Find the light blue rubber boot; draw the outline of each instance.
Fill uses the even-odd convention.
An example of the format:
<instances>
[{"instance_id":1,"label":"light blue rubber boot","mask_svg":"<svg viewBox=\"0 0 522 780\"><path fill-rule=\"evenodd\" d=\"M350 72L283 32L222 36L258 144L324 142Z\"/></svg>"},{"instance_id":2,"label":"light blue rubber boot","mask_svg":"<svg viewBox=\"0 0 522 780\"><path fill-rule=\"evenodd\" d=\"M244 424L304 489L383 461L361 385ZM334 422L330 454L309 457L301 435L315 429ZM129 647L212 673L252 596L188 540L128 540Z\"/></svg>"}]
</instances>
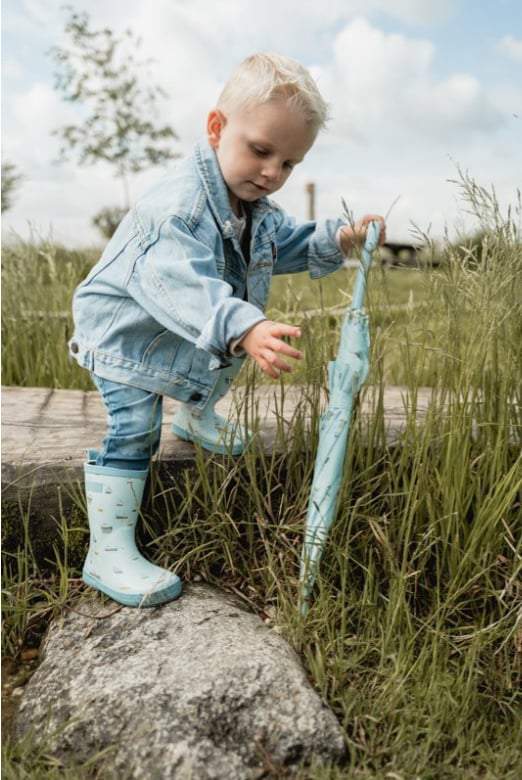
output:
<instances>
[{"instance_id":1,"label":"light blue rubber boot","mask_svg":"<svg viewBox=\"0 0 522 780\"><path fill-rule=\"evenodd\" d=\"M181 404L173 419L172 432L181 439L198 443L205 449L215 453L237 455L242 454L253 438L253 434L238 423L229 421L214 411L215 404L227 393L234 378L241 366L242 360L220 371L220 376L202 411L197 410L189 404Z\"/></svg>"},{"instance_id":2,"label":"light blue rubber boot","mask_svg":"<svg viewBox=\"0 0 522 780\"><path fill-rule=\"evenodd\" d=\"M181 594L182 581L174 574L149 562L140 554L135 541L135 529L148 471L124 470L101 466L89 462L84 465L90 536L89 550L84 564L82 578L86 584L104 593L123 605L134 607L151 607L173 600Z\"/></svg>"}]
</instances>

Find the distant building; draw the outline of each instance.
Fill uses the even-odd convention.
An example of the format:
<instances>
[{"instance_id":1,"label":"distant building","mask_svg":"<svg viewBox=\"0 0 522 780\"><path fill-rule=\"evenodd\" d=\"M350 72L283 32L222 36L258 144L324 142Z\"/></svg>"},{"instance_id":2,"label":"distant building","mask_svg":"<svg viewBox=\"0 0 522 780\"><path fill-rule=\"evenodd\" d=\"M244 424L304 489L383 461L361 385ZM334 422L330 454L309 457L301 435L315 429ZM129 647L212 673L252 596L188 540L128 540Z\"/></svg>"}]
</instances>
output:
<instances>
[{"instance_id":1,"label":"distant building","mask_svg":"<svg viewBox=\"0 0 522 780\"><path fill-rule=\"evenodd\" d=\"M388 241L378 250L380 257L381 264L384 266L405 267L418 267L427 261L423 257L424 247L421 245L416 245L404 242L392 242ZM357 257L353 256L345 260L344 267L354 267L358 266L359 261ZM431 265L438 265L438 263L431 257Z\"/></svg>"},{"instance_id":2,"label":"distant building","mask_svg":"<svg viewBox=\"0 0 522 780\"><path fill-rule=\"evenodd\" d=\"M383 265L397 265L415 267L419 266L418 258L418 254L422 247L407 243L387 242L380 248L381 261Z\"/></svg>"}]
</instances>

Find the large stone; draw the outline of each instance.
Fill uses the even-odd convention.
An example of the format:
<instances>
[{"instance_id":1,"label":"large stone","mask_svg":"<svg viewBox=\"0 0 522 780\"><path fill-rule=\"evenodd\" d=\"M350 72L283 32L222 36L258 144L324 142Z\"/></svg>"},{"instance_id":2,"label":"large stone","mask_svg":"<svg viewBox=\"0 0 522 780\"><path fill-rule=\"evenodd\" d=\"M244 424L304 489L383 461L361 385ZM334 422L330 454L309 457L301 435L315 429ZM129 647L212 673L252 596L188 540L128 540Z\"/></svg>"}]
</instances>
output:
<instances>
[{"instance_id":1,"label":"large stone","mask_svg":"<svg viewBox=\"0 0 522 780\"><path fill-rule=\"evenodd\" d=\"M281 772L312 761L335 762L344 755L343 735L337 720L310 685L295 652L237 598L205 585L188 585L181 599L159 608L139 610L123 608L101 620L69 611L51 625L42 648L42 662L25 688L15 728L20 736L33 726L38 740L45 741L59 758L83 761L111 745L110 770L104 771L103 777L190 780L230 780L280 776ZM78 609L87 614L92 604Z\"/></svg>"}]
</instances>

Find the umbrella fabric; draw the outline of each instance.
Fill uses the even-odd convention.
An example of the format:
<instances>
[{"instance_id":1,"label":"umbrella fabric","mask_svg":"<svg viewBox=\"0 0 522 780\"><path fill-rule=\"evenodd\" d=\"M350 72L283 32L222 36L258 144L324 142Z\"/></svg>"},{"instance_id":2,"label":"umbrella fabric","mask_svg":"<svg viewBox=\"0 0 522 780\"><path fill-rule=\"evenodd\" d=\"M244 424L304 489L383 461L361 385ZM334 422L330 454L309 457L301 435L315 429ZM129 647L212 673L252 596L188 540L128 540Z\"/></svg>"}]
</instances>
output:
<instances>
[{"instance_id":1,"label":"umbrella fabric","mask_svg":"<svg viewBox=\"0 0 522 780\"><path fill-rule=\"evenodd\" d=\"M341 484L346 450L354 401L368 375L370 342L368 317L362 310L366 286L366 278L371 262L371 256L378 243L379 235L379 223L373 222L368 225L367 236L356 281L352 303L345 316L342 326L337 358L328 364L329 403L326 412L321 415L319 429L319 442L309 502L300 574L301 588L301 613L306 616L319 564L330 527L335 517L338 495Z\"/></svg>"}]
</instances>

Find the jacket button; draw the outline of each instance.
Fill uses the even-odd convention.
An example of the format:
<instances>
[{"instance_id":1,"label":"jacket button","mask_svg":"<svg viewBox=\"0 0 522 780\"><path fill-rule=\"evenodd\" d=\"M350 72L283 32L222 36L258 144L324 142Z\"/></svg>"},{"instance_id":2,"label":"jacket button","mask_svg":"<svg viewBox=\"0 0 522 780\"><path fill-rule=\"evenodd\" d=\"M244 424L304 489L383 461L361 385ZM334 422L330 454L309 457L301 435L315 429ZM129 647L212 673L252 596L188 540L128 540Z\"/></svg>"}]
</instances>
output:
<instances>
[{"instance_id":1,"label":"jacket button","mask_svg":"<svg viewBox=\"0 0 522 780\"><path fill-rule=\"evenodd\" d=\"M79 347L77 343L75 342L71 342L70 346L70 350L73 354L77 354L79 351Z\"/></svg>"},{"instance_id":2,"label":"jacket button","mask_svg":"<svg viewBox=\"0 0 522 780\"><path fill-rule=\"evenodd\" d=\"M194 393L193 392L189 398L189 401L197 402L201 400L203 397L201 393L197 392Z\"/></svg>"}]
</instances>

